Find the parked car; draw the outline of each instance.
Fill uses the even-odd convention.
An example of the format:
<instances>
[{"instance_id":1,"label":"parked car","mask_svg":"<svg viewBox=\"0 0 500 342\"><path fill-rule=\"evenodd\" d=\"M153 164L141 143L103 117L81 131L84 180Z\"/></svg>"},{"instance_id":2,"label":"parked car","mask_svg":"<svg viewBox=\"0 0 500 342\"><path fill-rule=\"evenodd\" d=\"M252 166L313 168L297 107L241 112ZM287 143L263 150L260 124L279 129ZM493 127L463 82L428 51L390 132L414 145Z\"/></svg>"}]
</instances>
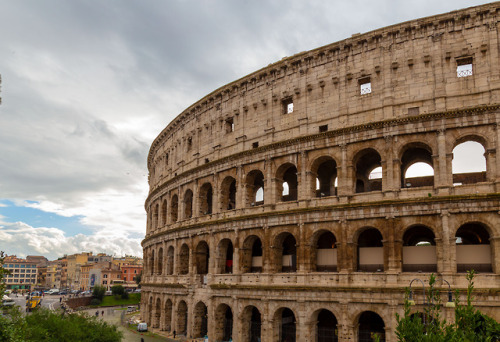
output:
<instances>
[{"instance_id":1,"label":"parked car","mask_svg":"<svg viewBox=\"0 0 500 342\"><path fill-rule=\"evenodd\" d=\"M139 323L137 327L137 331L140 332L144 332L148 331L147 324L148 323Z\"/></svg>"}]
</instances>

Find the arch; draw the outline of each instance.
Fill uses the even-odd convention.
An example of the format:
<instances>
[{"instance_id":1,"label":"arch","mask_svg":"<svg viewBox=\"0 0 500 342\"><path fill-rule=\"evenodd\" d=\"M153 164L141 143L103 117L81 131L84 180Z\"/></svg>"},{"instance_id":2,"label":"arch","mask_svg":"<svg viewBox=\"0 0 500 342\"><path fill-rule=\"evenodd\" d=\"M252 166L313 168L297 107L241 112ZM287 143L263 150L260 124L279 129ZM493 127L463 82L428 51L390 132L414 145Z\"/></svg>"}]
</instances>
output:
<instances>
[{"instance_id":1,"label":"arch","mask_svg":"<svg viewBox=\"0 0 500 342\"><path fill-rule=\"evenodd\" d=\"M217 273L221 274L228 273L233 273L233 251L234 253L233 245L230 239L225 238L220 241L217 248Z\"/></svg>"},{"instance_id":2,"label":"arch","mask_svg":"<svg viewBox=\"0 0 500 342\"><path fill-rule=\"evenodd\" d=\"M359 235L358 240L357 267L358 271L373 272L379 272L384 271L384 260L383 241L382 235L378 229L374 228L365 228Z\"/></svg>"},{"instance_id":3,"label":"arch","mask_svg":"<svg viewBox=\"0 0 500 342\"><path fill-rule=\"evenodd\" d=\"M153 230L155 230L159 228L159 205L158 203L154 205L153 220Z\"/></svg>"},{"instance_id":4,"label":"arch","mask_svg":"<svg viewBox=\"0 0 500 342\"><path fill-rule=\"evenodd\" d=\"M434 232L429 228L422 225L415 225L406 230L403 236L403 241L402 260L403 264L402 268L403 272L437 272L437 253Z\"/></svg>"},{"instance_id":5,"label":"arch","mask_svg":"<svg viewBox=\"0 0 500 342\"><path fill-rule=\"evenodd\" d=\"M254 306L250 305L243 309L242 316L242 342L261 342L262 324L262 319L260 311Z\"/></svg>"},{"instance_id":6,"label":"arch","mask_svg":"<svg viewBox=\"0 0 500 342\"><path fill-rule=\"evenodd\" d=\"M162 275L163 271L163 249L161 246L158 251L157 264L156 268L156 272L158 275Z\"/></svg>"},{"instance_id":7,"label":"arch","mask_svg":"<svg viewBox=\"0 0 500 342\"><path fill-rule=\"evenodd\" d=\"M172 325L172 311L173 305L171 300L169 299L167 299L165 303L164 316L163 315L164 319L163 327L164 325L164 330L169 331L171 331Z\"/></svg>"},{"instance_id":8,"label":"arch","mask_svg":"<svg viewBox=\"0 0 500 342\"><path fill-rule=\"evenodd\" d=\"M297 170L296 166L290 163L287 163L282 165L278 168L276 176L277 180L277 193L279 197L279 201L285 202L288 201L293 201L297 200L298 196L298 185Z\"/></svg>"},{"instance_id":9,"label":"arch","mask_svg":"<svg viewBox=\"0 0 500 342\"><path fill-rule=\"evenodd\" d=\"M316 321L315 330L315 337L314 341L319 342L338 342L338 322L335 316L331 311L325 309L321 309L313 313L313 317L312 322Z\"/></svg>"},{"instance_id":10,"label":"arch","mask_svg":"<svg viewBox=\"0 0 500 342\"><path fill-rule=\"evenodd\" d=\"M315 271L322 272L337 272L337 251L336 244L337 242L334 234L327 230L320 230L314 235L313 240L312 247L313 245L312 255L314 259L312 264Z\"/></svg>"},{"instance_id":11,"label":"arch","mask_svg":"<svg viewBox=\"0 0 500 342\"><path fill-rule=\"evenodd\" d=\"M246 199L247 197L246 204L248 206L256 206L264 204L264 177L263 173L259 170L253 170L247 174L245 183L246 187Z\"/></svg>"},{"instance_id":12,"label":"arch","mask_svg":"<svg viewBox=\"0 0 500 342\"><path fill-rule=\"evenodd\" d=\"M493 251L490 245L490 235L487 228L484 224L477 222L470 222L460 226L455 235L456 241L456 252L457 272L465 272L472 269L478 272L493 272L492 261L493 260L492 253Z\"/></svg>"},{"instance_id":13,"label":"arch","mask_svg":"<svg viewBox=\"0 0 500 342\"><path fill-rule=\"evenodd\" d=\"M178 218L178 199L177 195L173 195L171 200L170 211L170 219L172 223L173 223L177 222Z\"/></svg>"},{"instance_id":14,"label":"arch","mask_svg":"<svg viewBox=\"0 0 500 342\"><path fill-rule=\"evenodd\" d=\"M161 306L161 302L160 298L157 298L156 300L154 309L152 327L155 328L159 328L161 319L161 311L162 313Z\"/></svg>"},{"instance_id":15,"label":"arch","mask_svg":"<svg viewBox=\"0 0 500 342\"><path fill-rule=\"evenodd\" d=\"M203 216L204 215L212 214L213 210L213 189L211 184L207 182L203 184L200 188L199 196L200 206L200 212Z\"/></svg>"},{"instance_id":16,"label":"arch","mask_svg":"<svg viewBox=\"0 0 500 342\"><path fill-rule=\"evenodd\" d=\"M195 305L193 313L193 338L201 338L208 334L208 311L207 307L204 302L200 301Z\"/></svg>"},{"instance_id":17,"label":"arch","mask_svg":"<svg viewBox=\"0 0 500 342\"><path fill-rule=\"evenodd\" d=\"M287 232L283 232L276 237L274 245L275 246L274 251L275 255L274 256L276 261L275 264L277 268L276 271L279 272L297 272L297 260L296 239L292 234Z\"/></svg>"},{"instance_id":18,"label":"arch","mask_svg":"<svg viewBox=\"0 0 500 342\"><path fill-rule=\"evenodd\" d=\"M179 274L183 275L188 274L189 270L189 249L188 245L184 243L181 247L180 250L178 260L179 258L178 266L179 270L178 271Z\"/></svg>"},{"instance_id":19,"label":"arch","mask_svg":"<svg viewBox=\"0 0 500 342\"><path fill-rule=\"evenodd\" d=\"M178 305L177 310L177 324L176 331L178 335L182 335L186 336L187 334L188 318L188 308L186 302L183 300L181 300Z\"/></svg>"},{"instance_id":20,"label":"arch","mask_svg":"<svg viewBox=\"0 0 500 342\"><path fill-rule=\"evenodd\" d=\"M383 319L376 313L372 311L363 311L359 317L358 322L358 342L372 341L375 335L379 336L379 341L385 341L385 325Z\"/></svg>"},{"instance_id":21,"label":"arch","mask_svg":"<svg viewBox=\"0 0 500 342\"><path fill-rule=\"evenodd\" d=\"M286 342L296 342L296 318L294 312L288 308L284 307L279 309L275 312L274 317L273 341Z\"/></svg>"},{"instance_id":22,"label":"arch","mask_svg":"<svg viewBox=\"0 0 500 342\"><path fill-rule=\"evenodd\" d=\"M453 182L454 186L483 182L487 181L487 164L484 139L476 136L467 136L458 140L452 152L453 156L452 164Z\"/></svg>"},{"instance_id":23,"label":"arch","mask_svg":"<svg viewBox=\"0 0 500 342\"><path fill-rule=\"evenodd\" d=\"M375 150L371 148L367 148L362 150L357 153L354 159L354 178L356 181L355 188L355 192L358 193L382 190L382 185L381 178L372 176L370 180L370 175L374 169L381 167L381 158L379 153Z\"/></svg>"},{"instance_id":24,"label":"arch","mask_svg":"<svg viewBox=\"0 0 500 342\"><path fill-rule=\"evenodd\" d=\"M413 142L415 143L408 144L403 147L400 158L401 162L401 187L411 187L434 186L434 170L432 154L432 149L426 144L419 142ZM413 168L422 163L429 165L432 169L432 175L426 175L424 168L414 170L417 176L412 176L408 172L411 166Z\"/></svg>"},{"instance_id":25,"label":"arch","mask_svg":"<svg viewBox=\"0 0 500 342\"><path fill-rule=\"evenodd\" d=\"M169 246L169 247L167 250L167 257L166 274L168 275L172 275L174 271L174 255L175 251L173 246Z\"/></svg>"},{"instance_id":26,"label":"arch","mask_svg":"<svg viewBox=\"0 0 500 342\"><path fill-rule=\"evenodd\" d=\"M200 241L197 245L196 250L196 254L195 258L197 273L203 275L208 274L209 268L209 258L210 256L209 251L209 247L206 241Z\"/></svg>"},{"instance_id":27,"label":"arch","mask_svg":"<svg viewBox=\"0 0 500 342\"><path fill-rule=\"evenodd\" d=\"M236 193L237 189L236 185L236 181L233 177L229 176L223 179L221 186L221 208L223 211L228 210L232 210L236 208Z\"/></svg>"},{"instance_id":28,"label":"arch","mask_svg":"<svg viewBox=\"0 0 500 342\"><path fill-rule=\"evenodd\" d=\"M336 161L332 158L328 156L324 156L315 160L312 165L311 170L313 177L311 177L311 181L314 182L313 186L314 192L316 197L320 197L337 196L337 165Z\"/></svg>"},{"instance_id":29,"label":"arch","mask_svg":"<svg viewBox=\"0 0 500 342\"><path fill-rule=\"evenodd\" d=\"M192 190L189 189L185 191L184 196L184 214L183 218L186 219L192 218L193 214L192 206L193 204L193 194Z\"/></svg>"},{"instance_id":30,"label":"arch","mask_svg":"<svg viewBox=\"0 0 500 342\"><path fill-rule=\"evenodd\" d=\"M215 312L215 320L214 324L215 332L215 341L228 341L232 339L233 325L233 313L230 307L226 304L220 304L217 308Z\"/></svg>"},{"instance_id":31,"label":"arch","mask_svg":"<svg viewBox=\"0 0 500 342\"><path fill-rule=\"evenodd\" d=\"M155 252L156 251L152 250L151 251L149 262L150 270L150 275L153 275L155 271Z\"/></svg>"},{"instance_id":32,"label":"arch","mask_svg":"<svg viewBox=\"0 0 500 342\"><path fill-rule=\"evenodd\" d=\"M263 260L263 251L261 239L257 235L252 235L247 237L243 243L243 248L240 249L241 257L241 263L242 273L258 273L262 272Z\"/></svg>"},{"instance_id":33,"label":"arch","mask_svg":"<svg viewBox=\"0 0 500 342\"><path fill-rule=\"evenodd\" d=\"M161 221L163 226L165 226L167 223L167 210L168 206L167 201L165 198L162 203L161 210Z\"/></svg>"}]
</instances>

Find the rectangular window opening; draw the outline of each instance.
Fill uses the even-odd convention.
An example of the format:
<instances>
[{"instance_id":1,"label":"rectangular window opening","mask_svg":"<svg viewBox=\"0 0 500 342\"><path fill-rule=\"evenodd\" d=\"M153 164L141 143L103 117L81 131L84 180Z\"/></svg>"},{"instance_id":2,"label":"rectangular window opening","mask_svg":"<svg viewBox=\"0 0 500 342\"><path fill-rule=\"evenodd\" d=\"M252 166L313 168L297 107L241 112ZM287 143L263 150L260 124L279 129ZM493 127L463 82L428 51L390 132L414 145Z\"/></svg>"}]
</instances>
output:
<instances>
[{"instance_id":1,"label":"rectangular window opening","mask_svg":"<svg viewBox=\"0 0 500 342\"><path fill-rule=\"evenodd\" d=\"M253 144L252 142L252 148L258 148L259 147L259 143L258 142L254 142Z\"/></svg>"},{"instance_id":2,"label":"rectangular window opening","mask_svg":"<svg viewBox=\"0 0 500 342\"><path fill-rule=\"evenodd\" d=\"M234 132L234 121L232 117L225 120L225 132L228 133Z\"/></svg>"},{"instance_id":3,"label":"rectangular window opening","mask_svg":"<svg viewBox=\"0 0 500 342\"><path fill-rule=\"evenodd\" d=\"M472 76L473 74L473 70L472 61L473 63L472 57L467 57L469 58L462 58L457 60L457 77L462 78L460 77L465 77Z\"/></svg>"},{"instance_id":4,"label":"rectangular window opening","mask_svg":"<svg viewBox=\"0 0 500 342\"><path fill-rule=\"evenodd\" d=\"M328 125L323 125L319 126L319 130L320 134L322 132L327 132L328 130Z\"/></svg>"},{"instance_id":5,"label":"rectangular window opening","mask_svg":"<svg viewBox=\"0 0 500 342\"><path fill-rule=\"evenodd\" d=\"M370 77L365 77L358 80L358 83L360 87L360 95L370 94L372 91L371 85L371 81Z\"/></svg>"},{"instance_id":6,"label":"rectangular window opening","mask_svg":"<svg viewBox=\"0 0 500 342\"><path fill-rule=\"evenodd\" d=\"M289 98L287 98L282 101L283 109L283 114L287 114L292 113L294 109L293 106L293 100L290 96Z\"/></svg>"},{"instance_id":7,"label":"rectangular window opening","mask_svg":"<svg viewBox=\"0 0 500 342\"><path fill-rule=\"evenodd\" d=\"M187 151L190 151L192 147L192 137L189 137L187 140Z\"/></svg>"}]
</instances>

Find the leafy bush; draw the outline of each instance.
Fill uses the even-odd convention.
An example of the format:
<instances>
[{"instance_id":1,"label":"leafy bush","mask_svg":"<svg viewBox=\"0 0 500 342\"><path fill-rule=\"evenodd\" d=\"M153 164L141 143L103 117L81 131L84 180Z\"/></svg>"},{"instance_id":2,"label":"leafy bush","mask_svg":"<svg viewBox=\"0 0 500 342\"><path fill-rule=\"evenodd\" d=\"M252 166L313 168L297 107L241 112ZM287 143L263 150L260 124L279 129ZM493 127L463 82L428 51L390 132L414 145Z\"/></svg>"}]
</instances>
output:
<instances>
[{"instance_id":1,"label":"leafy bush","mask_svg":"<svg viewBox=\"0 0 500 342\"><path fill-rule=\"evenodd\" d=\"M124 299L128 299L129 297L129 293L125 292L121 294L121 298Z\"/></svg>"},{"instance_id":2,"label":"leafy bush","mask_svg":"<svg viewBox=\"0 0 500 342\"><path fill-rule=\"evenodd\" d=\"M124 287L121 285L115 285L111 287L111 291L113 295L118 296L119 296L126 292L125 291Z\"/></svg>"},{"instance_id":3,"label":"leafy bush","mask_svg":"<svg viewBox=\"0 0 500 342\"><path fill-rule=\"evenodd\" d=\"M93 297L99 299L101 302L105 294L106 290L107 289L103 286L98 285L93 288L92 298Z\"/></svg>"},{"instance_id":4,"label":"leafy bush","mask_svg":"<svg viewBox=\"0 0 500 342\"><path fill-rule=\"evenodd\" d=\"M97 306L101 304L101 300L97 298L92 298L90 302L90 305L93 306Z\"/></svg>"}]
</instances>

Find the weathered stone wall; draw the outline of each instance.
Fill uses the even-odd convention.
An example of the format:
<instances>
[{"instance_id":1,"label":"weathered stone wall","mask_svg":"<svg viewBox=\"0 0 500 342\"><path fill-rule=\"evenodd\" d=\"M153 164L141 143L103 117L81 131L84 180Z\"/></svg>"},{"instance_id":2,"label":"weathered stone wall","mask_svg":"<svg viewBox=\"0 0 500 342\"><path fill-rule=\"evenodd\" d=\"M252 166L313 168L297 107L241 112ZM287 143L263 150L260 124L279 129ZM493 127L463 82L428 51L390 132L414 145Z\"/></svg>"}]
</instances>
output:
<instances>
[{"instance_id":1,"label":"weathered stone wall","mask_svg":"<svg viewBox=\"0 0 500 342\"><path fill-rule=\"evenodd\" d=\"M146 263L143 281L142 317L157 329L184 331L193 338L206 334L222 339L232 334L233 341L249 341L259 330L263 341L283 340L288 331L299 341L316 341L319 330L333 328L340 341L356 341L368 332L385 333L386 341L394 341L395 313L401 313L404 290L414 278L428 279L431 272L448 281L453 289L466 289L464 270L470 267L480 271L476 279L476 306L500 321L500 201L500 159L495 155L500 143L500 101L499 34L500 2L386 27L287 58L220 88L187 109L164 130L153 143L148 160L150 175L150 193L145 205L148 215L146 238L143 242ZM484 149L485 172L461 173L453 172L454 148L464 142L478 142ZM407 168L420 161L434 169L431 176L412 178L406 176ZM462 245L481 253L482 257L463 261ZM426 258L407 252L424 243ZM317 262L321 250L322 255L334 255L326 266ZM365 324L366 320L382 322L378 330ZM470 70L458 75L457 67L470 64ZM447 287L438 281L445 302ZM446 309L445 315L452 320L454 311ZM284 112L291 102L294 111ZM364 88L369 81L371 93Z\"/></svg>"}]
</instances>

